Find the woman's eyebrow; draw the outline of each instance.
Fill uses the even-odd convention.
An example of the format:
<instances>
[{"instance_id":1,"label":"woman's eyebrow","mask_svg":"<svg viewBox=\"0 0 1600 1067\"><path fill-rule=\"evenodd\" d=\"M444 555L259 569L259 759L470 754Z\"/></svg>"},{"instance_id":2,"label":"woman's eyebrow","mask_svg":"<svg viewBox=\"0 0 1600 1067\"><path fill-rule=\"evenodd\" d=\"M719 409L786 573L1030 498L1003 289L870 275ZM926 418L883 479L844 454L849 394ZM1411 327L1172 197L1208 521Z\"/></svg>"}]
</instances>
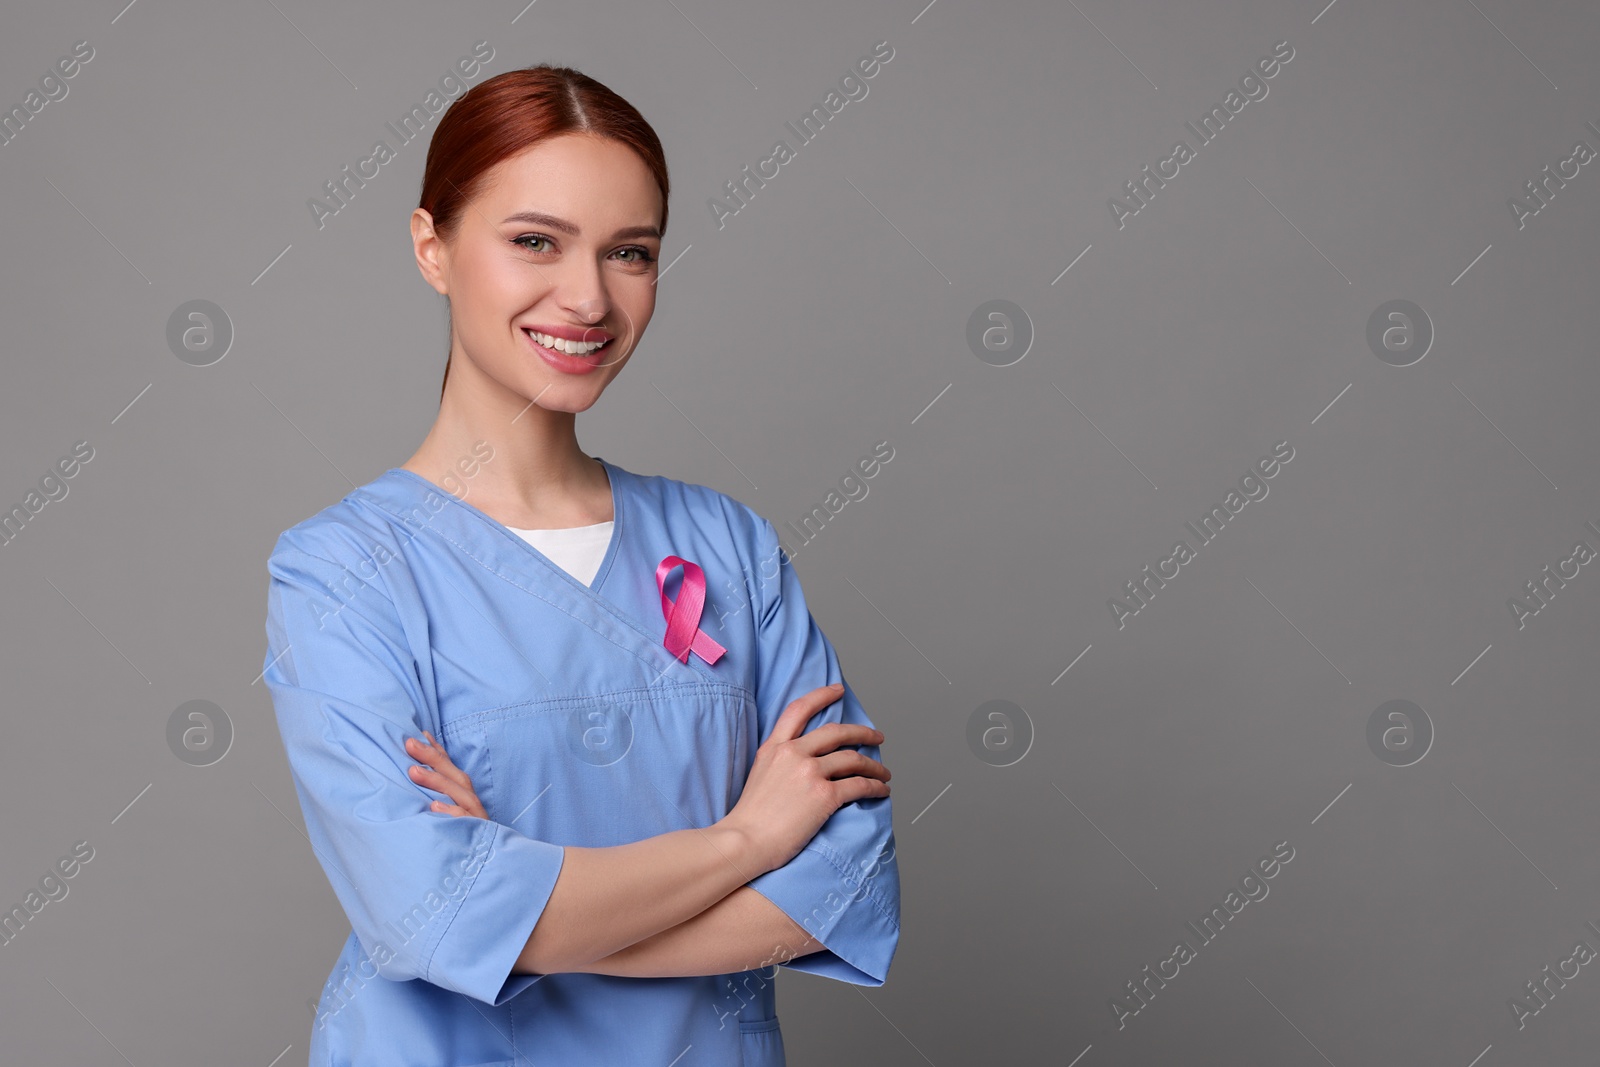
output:
<instances>
[{"instance_id":1,"label":"woman's eyebrow","mask_svg":"<svg viewBox=\"0 0 1600 1067\"><path fill-rule=\"evenodd\" d=\"M531 211L524 211L508 216L503 222L520 222L547 227L575 237L581 232L577 226L561 218L544 213ZM654 226L634 226L620 229L613 234L613 239L641 237L660 237L659 229Z\"/></svg>"}]
</instances>

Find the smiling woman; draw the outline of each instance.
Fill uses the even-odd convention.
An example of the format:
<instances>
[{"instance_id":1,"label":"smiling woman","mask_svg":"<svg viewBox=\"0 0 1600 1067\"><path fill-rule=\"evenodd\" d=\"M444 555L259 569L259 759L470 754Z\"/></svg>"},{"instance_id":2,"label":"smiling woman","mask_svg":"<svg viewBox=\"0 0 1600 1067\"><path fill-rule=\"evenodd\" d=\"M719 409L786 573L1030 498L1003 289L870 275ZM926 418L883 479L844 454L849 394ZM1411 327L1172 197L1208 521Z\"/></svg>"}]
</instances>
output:
<instances>
[{"instance_id":1,"label":"smiling woman","mask_svg":"<svg viewBox=\"0 0 1600 1067\"><path fill-rule=\"evenodd\" d=\"M471 273L464 281L490 280L494 290L468 286L486 298L505 297L528 304L524 281L530 276L551 289L561 244L643 240L614 251L615 270L636 283L604 285L598 275L577 282L571 311L591 323L606 315L602 302L610 295L625 329L619 345L616 334L596 326L528 321L515 323L516 333L555 370L585 375L601 366L620 367L654 312L656 261L667 222L670 187L663 150L653 130L633 108L599 84L572 70L567 77L529 78L524 70L490 80L454 104L430 143L420 205L412 218L412 231L424 277L442 294L451 296L440 261L440 252L480 252L470 262L458 254L457 267ZM582 233L578 224L559 213L519 208L533 197L550 204L555 189L569 189L570 216L592 203L598 218L622 223L611 232ZM615 350L602 358L572 359L567 347L550 341L590 342ZM584 384L591 404L613 374ZM519 124L494 120L509 112L522 116ZM456 359L454 348L445 370L445 387ZM634 204L632 225L618 208ZM592 83L587 94L577 92L580 78ZM452 296L451 314L463 310ZM604 176L591 184L584 175Z\"/></svg>"},{"instance_id":2,"label":"smiling woman","mask_svg":"<svg viewBox=\"0 0 1600 1067\"><path fill-rule=\"evenodd\" d=\"M602 84L570 68L540 66L500 74L463 94L435 127L411 232L419 273L449 304L449 348L438 416L413 456L281 534L271 554L265 672L310 841L353 928L325 987L311 1044L311 1064L669 1064L693 1048L695 1064L782 1067L784 1050L768 968L775 963L861 985L882 985L899 939L899 884L882 735L867 717L786 562L774 580L752 578L780 549L773 525L744 504L706 486L629 471L579 449L575 424L632 357L653 314L669 187L662 145L638 111ZM474 467L471 503L451 491L461 458L484 448L495 462ZM356 997L343 985L351 973L369 977Z\"/></svg>"}]
</instances>

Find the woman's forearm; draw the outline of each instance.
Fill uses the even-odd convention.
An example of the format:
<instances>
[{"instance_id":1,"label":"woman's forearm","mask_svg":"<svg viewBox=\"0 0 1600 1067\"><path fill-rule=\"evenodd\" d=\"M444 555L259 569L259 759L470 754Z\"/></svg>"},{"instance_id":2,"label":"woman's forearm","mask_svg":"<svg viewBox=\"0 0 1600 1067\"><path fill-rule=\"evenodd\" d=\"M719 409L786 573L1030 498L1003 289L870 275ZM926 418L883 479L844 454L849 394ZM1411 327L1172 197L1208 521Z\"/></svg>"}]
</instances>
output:
<instances>
[{"instance_id":1,"label":"woman's forearm","mask_svg":"<svg viewBox=\"0 0 1600 1067\"><path fill-rule=\"evenodd\" d=\"M674 831L611 848L566 846L559 877L511 973L516 974L545 974L574 971L696 917L766 870L751 840L740 831L720 823L706 828Z\"/></svg>"},{"instance_id":2,"label":"woman's forearm","mask_svg":"<svg viewBox=\"0 0 1600 1067\"><path fill-rule=\"evenodd\" d=\"M592 962L573 968L579 972L634 977L673 977L735 973L784 962L825 948L760 892L743 885L696 916Z\"/></svg>"}]
</instances>

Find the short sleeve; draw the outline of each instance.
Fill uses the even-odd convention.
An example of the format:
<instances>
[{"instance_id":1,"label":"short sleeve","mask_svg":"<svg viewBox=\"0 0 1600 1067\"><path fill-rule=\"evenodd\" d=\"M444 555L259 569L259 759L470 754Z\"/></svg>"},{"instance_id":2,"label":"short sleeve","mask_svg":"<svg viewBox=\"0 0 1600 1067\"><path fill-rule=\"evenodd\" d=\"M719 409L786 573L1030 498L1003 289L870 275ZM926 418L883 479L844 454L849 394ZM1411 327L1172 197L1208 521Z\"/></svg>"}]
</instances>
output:
<instances>
[{"instance_id":1,"label":"short sleeve","mask_svg":"<svg viewBox=\"0 0 1600 1067\"><path fill-rule=\"evenodd\" d=\"M891 796L864 798L841 806L819 830L808 845L787 864L747 883L780 908L826 949L791 959L784 966L860 985L877 986L884 984L899 938L899 879L891 814ZM762 555L758 667L757 698L762 742L789 702L820 686L844 682L844 696L813 717L805 732L830 721L873 725L843 676L835 650L811 616L798 579L770 523L762 520ZM879 747L862 745L858 751L880 760ZM769 560L778 560L776 578L765 577L773 568Z\"/></svg>"},{"instance_id":2,"label":"short sleeve","mask_svg":"<svg viewBox=\"0 0 1600 1067\"><path fill-rule=\"evenodd\" d=\"M403 740L440 727L423 694L407 632L418 632L418 620L404 620L378 580L355 581L359 568L333 563L340 550L307 551L283 535L270 558L265 681L271 696L310 841L361 945L382 977L394 980L420 979L491 1005L503 1004L539 978L510 973L556 884L565 850L488 820L429 811L435 795L410 780Z\"/></svg>"}]
</instances>

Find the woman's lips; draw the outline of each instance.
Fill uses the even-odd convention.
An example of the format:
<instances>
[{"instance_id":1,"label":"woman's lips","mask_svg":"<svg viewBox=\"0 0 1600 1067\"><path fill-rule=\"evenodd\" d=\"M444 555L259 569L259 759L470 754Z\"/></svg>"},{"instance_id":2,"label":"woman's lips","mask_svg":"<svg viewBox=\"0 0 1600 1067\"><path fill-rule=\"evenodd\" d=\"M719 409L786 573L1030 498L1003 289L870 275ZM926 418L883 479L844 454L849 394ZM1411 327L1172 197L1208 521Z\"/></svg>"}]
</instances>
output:
<instances>
[{"instance_id":1,"label":"woman's lips","mask_svg":"<svg viewBox=\"0 0 1600 1067\"><path fill-rule=\"evenodd\" d=\"M599 368L605 355L609 350L610 338L606 337L607 343L600 348L581 356L560 351L547 347L534 339L527 327L521 330L530 347L549 365L561 372L571 374L587 374ZM605 332L590 330L591 334Z\"/></svg>"}]
</instances>

